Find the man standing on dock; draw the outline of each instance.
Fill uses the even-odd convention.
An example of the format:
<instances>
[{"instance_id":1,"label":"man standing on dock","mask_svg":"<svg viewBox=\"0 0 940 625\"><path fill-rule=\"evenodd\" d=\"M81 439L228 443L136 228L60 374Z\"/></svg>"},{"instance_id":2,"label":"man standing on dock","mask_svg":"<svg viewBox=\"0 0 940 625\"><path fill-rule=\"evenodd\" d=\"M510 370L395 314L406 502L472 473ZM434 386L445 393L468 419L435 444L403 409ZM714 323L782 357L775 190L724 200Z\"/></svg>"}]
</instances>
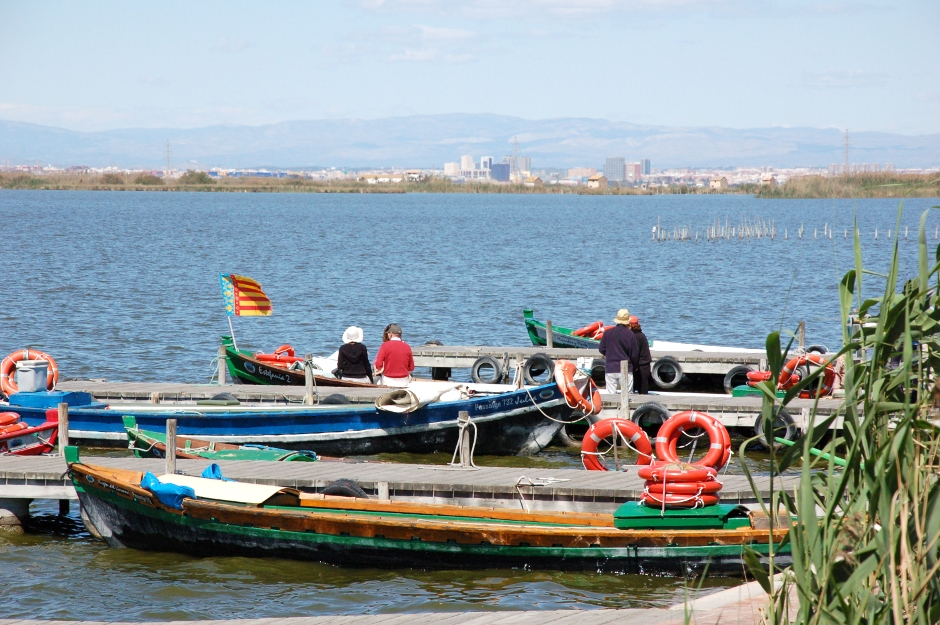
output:
<instances>
[{"instance_id":1,"label":"man standing on dock","mask_svg":"<svg viewBox=\"0 0 940 625\"><path fill-rule=\"evenodd\" d=\"M388 328L389 340L383 343L378 352L375 363L375 375L382 374L381 384L388 386L401 387L407 386L411 379L411 373L415 367L412 351L409 345L402 340L402 330L398 324L390 324Z\"/></svg>"},{"instance_id":2,"label":"man standing on dock","mask_svg":"<svg viewBox=\"0 0 940 625\"><path fill-rule=\"evenodd\" d=\"M636 338L629 326L630 322L630 312L626 309L620 309L614 319L615 327L605 331L599 345L599 351L605 358L605 381L607 393L625 392L629 393L633 386L632 374L638 367L639 350ZM621 380L621 364L624 360L628 361L628 380Z\"/></svg>"}]
</instances>

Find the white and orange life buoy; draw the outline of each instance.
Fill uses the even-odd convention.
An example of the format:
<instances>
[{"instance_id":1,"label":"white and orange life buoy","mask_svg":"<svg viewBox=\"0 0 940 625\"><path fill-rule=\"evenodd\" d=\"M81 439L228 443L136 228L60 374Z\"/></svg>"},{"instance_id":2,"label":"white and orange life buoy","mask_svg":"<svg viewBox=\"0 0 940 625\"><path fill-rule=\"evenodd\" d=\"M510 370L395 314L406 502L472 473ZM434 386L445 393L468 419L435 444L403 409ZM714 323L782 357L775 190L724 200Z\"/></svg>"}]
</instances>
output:
<instances>
[{"instance_id":1,"label":"white and orange life buoy","mask_svg":"<svg viewBox=\"0 0 940 625\"><path fill-rule=\"evenodd\" d=\"M0 364L0 391L9 396L19 391L15 381L16 365L19 361L30 360L43 360L48 362L47 385L48 392L54 390L59 377L59 370L56 362L50 355L38 350L22 349L13 352L4 358Z\"/></svg>"},{"instance_id":2,"label":"white and orange life buoy","mask_svg":"<svg viewBox=\"0 0 940 625\"><path fill-rule=\"evenodd\" d=\"M731 455L731 446L730 435L721 423L716 419L706 413L694 411L684 411L674 415L664 422L657 434L655 448L657 457L664 462L678 463L677 445L679 436L687 430L698 428L704 429L710 440L709 449L704 458L691 464L701 467L711 467L718 471L725 466Z\"/></svg>"},{"instance_id":3,"label":"white and orange life buoy","mask_svg":"<svg viewBox=\"0 0 940 625\"><path fill-rule=\"evenodd\" d=\"M272 354L268 354L258 353L254 355L254 358L263 362L281 365L290 365L296 362L302 362L303 358L295 356L295 350L290 344L284 344L275 349Z\"/></svg>"},{"instance_id":4,"label":"white and orange life buoy","mask_svg":"<svg viewBox=\"0 0 940 625\"><path fill-rule=\"evenodd\" d=\"M614 418L601 420L591 425L583 438L581 454L584 467L588 470L608 471L607 467L601 462L597 450L601 441L613 434L615 426L638 453L637 465L650 465L653 459L653 450L651 442L645 432L635 423L628 420Z\"/></svg>"},{"instance_id":5,"label":"white and orange life buoy","mask_svg":"<svg viewBox=\"0 0 940 625\"><path fill-rule=\"evenodd\" d=\"M800 396L806 398L814 398L818 395L823 396L831 394L834 386L835 374L833 365L818 353L808 353L792 359L786 363L778 379L778 387L782 390L788 390L799 381L799 376L795 375L795 371L803 365L810 364L825 368L823 375L822 388L812 387L801 392Z\"/></svg>"},{"instance_id":6,"label":"white and orange life buoy","mask_svg":"<svg viewBox=\"0 0 940 625\"><path fill-rule=\"evenodd\" d=\"M557 385L563 394L567 404L572 408L577 408L583 411L585 415L598 414L602 408L601 396L598 388L589 376L586 383L583 394L573 379L578 366L568 360L558 360L555 364L554 377Z\"/></svg>"}]
</instances>

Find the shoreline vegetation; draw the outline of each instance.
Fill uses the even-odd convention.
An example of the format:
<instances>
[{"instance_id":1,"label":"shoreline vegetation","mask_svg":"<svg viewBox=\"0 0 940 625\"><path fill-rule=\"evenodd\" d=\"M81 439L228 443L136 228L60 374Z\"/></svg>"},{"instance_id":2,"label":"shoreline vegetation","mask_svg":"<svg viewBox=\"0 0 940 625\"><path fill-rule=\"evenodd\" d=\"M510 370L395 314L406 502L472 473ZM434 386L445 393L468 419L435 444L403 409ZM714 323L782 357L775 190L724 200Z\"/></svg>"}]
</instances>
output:
<instances>
[{"instance_id":1,"label":"shoreline vegetation","mask_svg":"<svg viewBox=\"0 0 940 625\"><path fill-rule=\"evenodd\" d=\"M795 177L776 187L752 183L716 189L676 184L670 186L589 188L585 186L504 184L473 182L457 183L445 178L431 177L416 181L371 184L365 181L351 180L322 181L299 178L280 179L255 177L213 178L202 172L189 170L179 178L166 180L152 174L60 174L36 176L23 173L0 173L0 189L120 191L230 192L279 193L467 193L492 194L637 195L702 195L725 194L750 195L767 199L800 199L940 197L940 174L897 174L889 172L857 174L833 177L815 176Z\"/></svg>"}]
</instances>

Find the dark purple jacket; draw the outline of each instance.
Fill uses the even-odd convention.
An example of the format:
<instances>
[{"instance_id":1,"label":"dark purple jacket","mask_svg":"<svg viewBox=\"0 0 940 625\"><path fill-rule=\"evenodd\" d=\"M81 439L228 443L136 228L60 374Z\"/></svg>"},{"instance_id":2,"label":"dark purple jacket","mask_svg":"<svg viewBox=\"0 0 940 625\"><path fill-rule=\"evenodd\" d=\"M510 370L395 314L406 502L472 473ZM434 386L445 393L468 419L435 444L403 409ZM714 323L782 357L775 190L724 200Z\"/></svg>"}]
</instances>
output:
<instances>
[{"instance_id":1,"label":"dark purple jacket","mask_svg":"<svg viewBox=\"0 0 940 625\"><path fill-rule=\"evenodd\" d=\"M639 366L639 347L633 331L627 326L618 324L606 331L600 341L599 350L605 358L605 368L608 373L620 373L620 361L625 360L630 362L629 370L634 372Z\"/></svg>"}]
</instances>

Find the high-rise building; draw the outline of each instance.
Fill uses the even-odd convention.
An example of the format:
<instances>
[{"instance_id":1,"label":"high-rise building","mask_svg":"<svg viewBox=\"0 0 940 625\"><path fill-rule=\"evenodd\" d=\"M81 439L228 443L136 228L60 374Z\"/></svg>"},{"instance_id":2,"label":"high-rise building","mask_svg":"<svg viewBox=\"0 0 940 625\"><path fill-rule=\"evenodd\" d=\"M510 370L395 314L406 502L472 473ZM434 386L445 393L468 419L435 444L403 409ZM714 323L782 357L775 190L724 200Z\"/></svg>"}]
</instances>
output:
<instances>
[{"instance_id":1,"label":"high-rise building","mask_svg":"<svg viewBox=\"0 0 940 625\"><path fill-rule=\"evenodd\" d=\"M511 165L505 162L500 164L494 163L492 164L490 170L490 176L492 180L503 182L507 182L510 180L511 170Z\"/></svg>"},{"instance_id":2,"label":"high-rise building","mask_svg":"<svg viewBox=\"0 0 940 625\"><path fill-rule=\"evenodd\" d=\"M460 164L456 162L449 162L444 164L444 175L449 176L455 176L459 175L460 168Z\"/></svg>"},{"instance_id":3,"label":"high-rise building","mask_svg":"<svg viewBox=\"0 0 940 625\"><path fill-rule=\"evenodd\" d=\"M596 174L597 172L596 168L582 167L577 167L575 168L570 168L567 172L569 178L587 178Z\"/></svg>"},{"instance_id":4,"label":"high-rise building","mask_svg":"<svg viewBox=\"0 0 940 625\"><path fill-rule=\"evenodd\" d=\"M492 166L494 162L494 157L490 156L485 156L481 158L480 167L481 169L488 170L492 169Z\"/></svg>"},{"instance_id":5,"label":"high-rise building","mask_svg":"<svg viewBox=\"0 0 940 625\"><path fill-rule=\"evenodd\" d=\"M461 157L461 170L472 170L476 168L473 156L469 155L465 155Z\"/></svg>"},{"instance_id":6,"label":"high-rise building","mask_svg":"<svg viewBox=\"0 0 940 625\"><path fill-rule=\"evenodd\" d=\"M650 160L648 159L643 159L640 161L641 167L641 174L644 176L650 175L651 171Z\"/></svg>"},{"instance_id":7,"label":"high-rise building","mask_svg":"<svg viewBox=\"0 0 940 625\"><path fill-rule=\"evenodd\" d=\"M531 157L525 156L519 156L519 170L522 175L528 175L531 171Z\"/></svg>"},{"instance_id":8,"label":"high-rise building","mask_svg":"<svg viewBox=\"0 0 940 625\"><path fill-rule=\"evenodd\" d=\"M634 182L638 180L642 177L642 163L638 162L636 163L629 163L625 165L625 179L629 181Z\"/></svg>"},{"instance_id":9,"label":"high-rise building","mask_svg":"<svg viewBox=\"0 0 940 625\"><path fill-rule=\"evenodd\" d=\"M605 159L604 171L604 175L610 182L621 182L625 180L626 169L625 168L625 161L624 157L610 157Z\"/></svg>"}]
</instances>

